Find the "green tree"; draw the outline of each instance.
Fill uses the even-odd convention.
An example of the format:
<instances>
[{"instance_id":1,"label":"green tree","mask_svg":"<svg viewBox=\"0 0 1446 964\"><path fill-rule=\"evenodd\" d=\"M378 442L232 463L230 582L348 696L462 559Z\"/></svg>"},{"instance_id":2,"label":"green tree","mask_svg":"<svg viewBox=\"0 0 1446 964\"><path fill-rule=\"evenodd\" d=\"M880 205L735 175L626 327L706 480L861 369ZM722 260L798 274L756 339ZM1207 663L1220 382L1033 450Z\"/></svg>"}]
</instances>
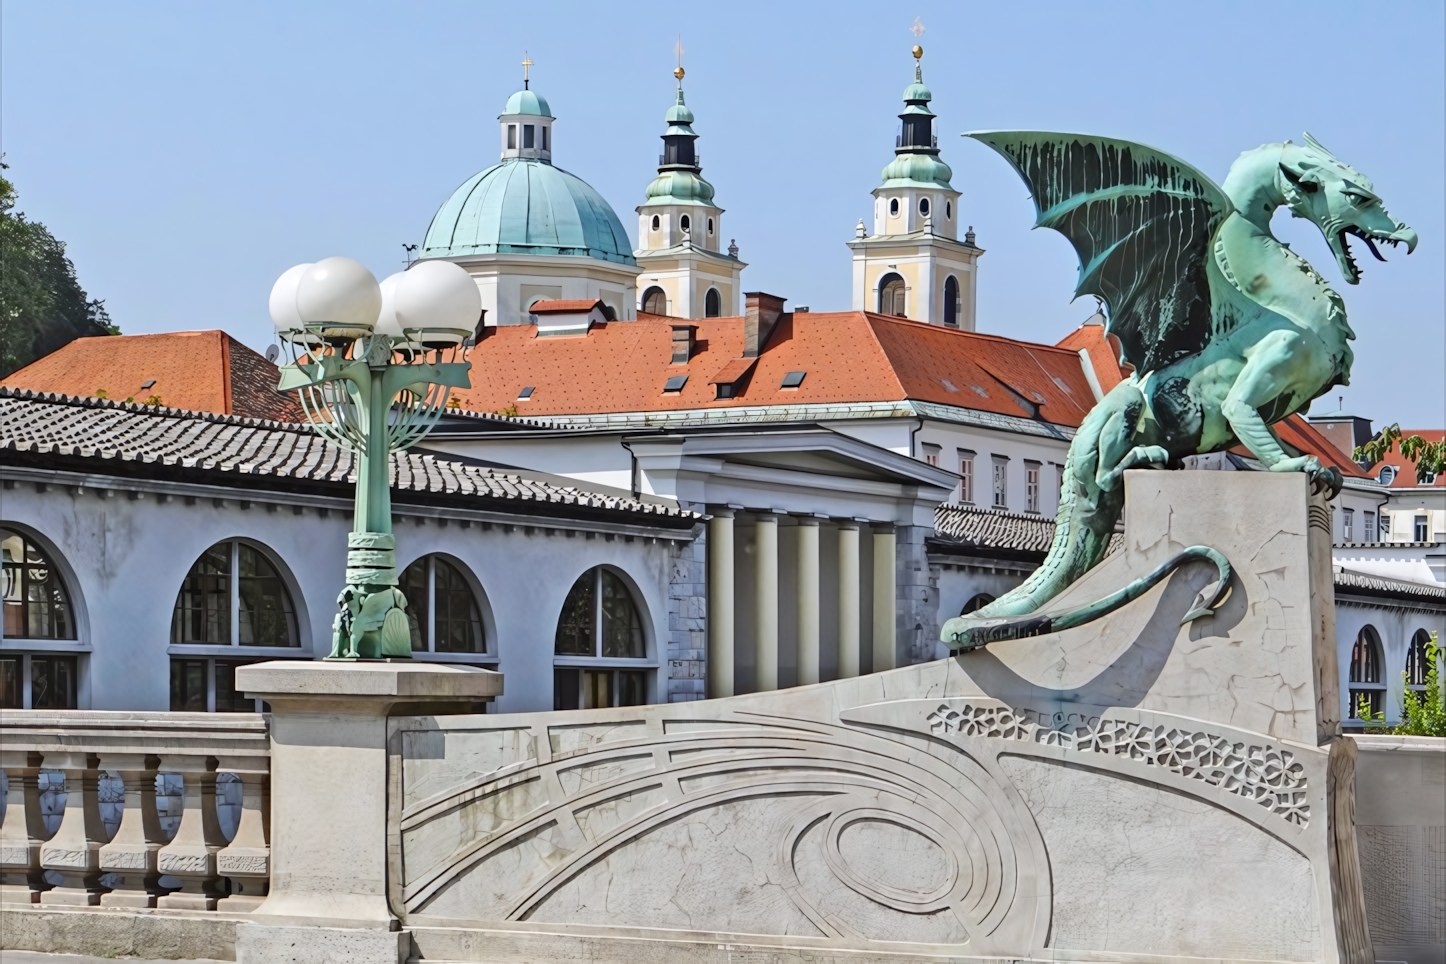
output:
<instances>
[{"instance_id":1,"label":"green tree","mask_svg":"<svg viewBox=\"0 0 1446 964\"><path fill-rule=\"evenodd\" d=\"M1408 689L1404 691L1400 725L1395 728L1394 733L1407 735L1446 736L1446 696L1441 675L1441 651L1439 647L1437 633L1433 631L1425 648L1427 667L1424 690L1418 691Z\"/></svg>"},{"instance_id":2,"label":"green tree","mask_svg":"<svg viewBox=\"0 0 1446 964\"><path fill-rule=\"evenodd\" d=\"M72 262L65 256L65 246L43 226L15 210L16 194L13 184L0 174L0 378L80 337L118 334L101 300L89 298L78 282ZM0 161L0 170L9 167Z\"/></svg>"},{"instance_id":3,"label":"green tree","mask_svg":"<svg viewBox=\"0 0 1446 964\"><path fill-rule=\"evenodd\" d=\"M1359 462L1374 464L1382 460L1399 444L1403 457L1415 465L1418 484L1426 484L1429 479L1446 470L1446 440L1439 442L1429 442L1419 435L1403 436L1399 424L1392 424L1384 428L1368 442L1354 450L1352 458Z\"/></svg>"}]
</instances>

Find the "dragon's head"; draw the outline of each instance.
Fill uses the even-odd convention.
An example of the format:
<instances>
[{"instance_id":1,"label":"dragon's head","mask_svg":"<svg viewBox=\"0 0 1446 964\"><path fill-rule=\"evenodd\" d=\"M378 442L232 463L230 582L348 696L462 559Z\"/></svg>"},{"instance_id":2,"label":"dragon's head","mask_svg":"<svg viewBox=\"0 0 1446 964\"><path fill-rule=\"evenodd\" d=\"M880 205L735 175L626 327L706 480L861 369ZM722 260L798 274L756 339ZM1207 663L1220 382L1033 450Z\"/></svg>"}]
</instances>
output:
<instances>
[{"instance_id":1,"label":"dragon's head","mask_svg":"<svg viewBox=\"0 0 1446 964\"><path fill-rule=\"evenodd\" d=\"M1364 242L1378 260L1385 261L1374 242L1405 243L1410 254L1419 240L1416 232L1390 216L1373 190L1371 181L1337 158L1307 132L1303 147L1287 141L1281 153L1277 182L1292 213L1315 223L1321 230L1334 254L1346 283L1358 284L1361 272L1351 255L1347 235L1354 235Z\"/></svg>"}]
</instances>

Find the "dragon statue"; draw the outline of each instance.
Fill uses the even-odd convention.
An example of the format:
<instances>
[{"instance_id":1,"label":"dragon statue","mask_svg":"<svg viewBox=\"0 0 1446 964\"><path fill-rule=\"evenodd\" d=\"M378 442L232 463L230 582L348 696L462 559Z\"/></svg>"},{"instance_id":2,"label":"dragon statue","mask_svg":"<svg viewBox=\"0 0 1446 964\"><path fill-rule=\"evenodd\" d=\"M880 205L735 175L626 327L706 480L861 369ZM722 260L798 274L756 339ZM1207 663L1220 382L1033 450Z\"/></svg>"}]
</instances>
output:
<instances>
[{"instance_id":1,"label":"dragon statue","mask_svg":"<svg viewBox=\"0 0 1446 964\"><path fill-rule=\"evenodd\" d=\"M1144 593L1185 561L1198 558L1215 564L1218 577L1196 600L1183 622L1208 614L1223 599L1230 577L1229 562L1209 547L1189 547L1148 575L1103 599L1069 612L1045 615L1042 608L1102 559L1124 506L1123 473L1130 468L1178 466L1182 458L1244 445L1269 471L1306 471L1318 490L1339 491L1340 473L1309 455L1289 455L1271 427L1337 385L1349 384L1353 337L1341 298L1309 264L1271 234L1271 217L1281 205L1320 228L1348 285L1361 279L1347 239L1355 236L1381 261L1376 241L1416 248L1417 233L1388 214L1370 182L1306 133L1303 144L1269 144L1240 155L1221 187L1185 162L1147 146L1101 137L1047 132L979 132L967 135L1003 154L1025 181L1037 208L1037 223L1065 234L1082 265L1075 295L1095 295L1107 306L1107 333L1118 338L1122 355L1136 370L1087 413L1068 451L1054 539L1045 562L1022 585L975 612L948 620L940 636L956 653L995 641L1061 630L1101 616Z\"/></svg>"}]
</instances>

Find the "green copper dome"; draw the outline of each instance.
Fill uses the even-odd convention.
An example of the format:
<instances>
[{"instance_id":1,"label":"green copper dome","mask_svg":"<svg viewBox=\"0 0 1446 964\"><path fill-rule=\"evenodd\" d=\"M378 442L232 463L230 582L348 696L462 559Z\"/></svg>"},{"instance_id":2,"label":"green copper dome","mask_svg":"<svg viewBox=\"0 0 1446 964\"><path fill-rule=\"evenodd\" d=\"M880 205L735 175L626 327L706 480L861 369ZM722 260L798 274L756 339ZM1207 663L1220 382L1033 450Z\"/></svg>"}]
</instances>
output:
<instances>
[{"instance_id":1,"label":"green copper dome","mask_svg":"<svg viewBox=\"0 0 1446 964\"><path fill-rule=\"evenodd\" d=\"M433 258L497 253L586 256L623 264L635 265L629 240L614 210L593 188L577 177L540 159L510 158L479 173L461 185L435 215L424 239L422 257Z\"/></svg>"},{"instance_id":2,"label":"green copper dome","mask_svg":"<svg viewBox=\"0 0 1446 964\"><path fill-rule=\"evenodd\" d=\"M550 108L545 98L527 88L516 92L508 99L503 114L521 114L534 115L551 118Z\"/></svg>"},{"instance_id":3,"label":"green copper dome","mask_svg":"<svg viewBox=\"0 0 1446 964\"><path fill-rule=\"evenodd\" d=\"M882 170L883 187L930 186L951 190L952 169L935 154L919 153L900 153Z\"/></svg>"},{"instance_id":4,"label":"green copper dome","mask_svg":"<svg viewBox=\"0 0 1446 964\"><path fill-rule=\"evenodd\" d=\"M902 98L906 102L912 102L927 103L932 100L932 94L929 90L920 80L917 80L907 87Z\"/></svg>"},{"instance_id":5,"label":"green copper dome","mask_svg":"<svg viewBox=\"0 0 1446 964\"><path fill-rule=\"evenodd\" d=\"M657 176L647 187L645 202L639 207L686 204L704 206L714 206L714 187L701 174L701 165L694 147L698 136L691 126L694 116L685 103L683 91L680 84L674 105L664 115L668 126L662 136L664 150Z\"/></svg>"}]
</instances>

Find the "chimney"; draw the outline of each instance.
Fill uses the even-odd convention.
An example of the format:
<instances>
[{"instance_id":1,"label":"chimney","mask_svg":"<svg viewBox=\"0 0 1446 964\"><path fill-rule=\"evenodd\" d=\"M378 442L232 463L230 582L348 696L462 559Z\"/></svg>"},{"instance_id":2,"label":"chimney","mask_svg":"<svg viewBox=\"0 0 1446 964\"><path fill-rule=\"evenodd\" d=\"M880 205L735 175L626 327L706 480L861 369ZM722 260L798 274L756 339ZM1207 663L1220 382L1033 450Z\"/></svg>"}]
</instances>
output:
<instances>
[{"instance_id":1,"label":"chimney","mask_svg":"<svg viewBox=\"0 0 1446 964\"><path fill-rule=\"evenodd\" d=\"M757 358L782 313L786 299L762 292L745 292L746 305L744 331L744 345L743 358Z\"/></svg>"},{"instance_id":2,"label":"chimney","mask_svg":"<svg viewBox=\"0 0 1446 964\"><path fill-rule=\"evenodd\" d=\"M695 346L697 326L689 325L672 325L672 355L671 364L688 364Z\"/></svg>"}]
</instances>

